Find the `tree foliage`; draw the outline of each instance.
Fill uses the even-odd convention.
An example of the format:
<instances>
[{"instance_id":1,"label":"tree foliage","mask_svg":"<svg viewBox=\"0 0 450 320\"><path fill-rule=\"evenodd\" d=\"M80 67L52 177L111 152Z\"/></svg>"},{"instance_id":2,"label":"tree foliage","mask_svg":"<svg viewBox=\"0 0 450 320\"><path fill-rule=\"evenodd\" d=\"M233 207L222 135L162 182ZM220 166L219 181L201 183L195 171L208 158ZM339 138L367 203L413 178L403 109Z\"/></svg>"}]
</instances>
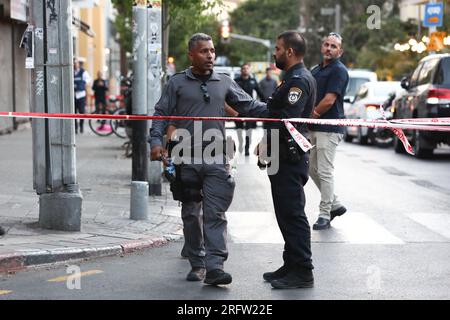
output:
<instances>
[{"instance_id":1,"label":"tree foliage","mask_svg":"<svg viewBox=\"0 0 450 320\"><path fill-rule=\"evenodd\" d=\"M375 0L348 1L340 0L248 0L231 14L233 32L274 40L279 33L288 29L299 29L300 24L306 28L302 31L308 43L308 50L305 61L308 66L313 66L321 61L320 47L323 37L335 29L335 15L321 15L321 8L335 8L336 4L340 4L342 17L341 24L342 28L341 33L344 39L344 55L342 59L348 66L376 70L382 78L398 77L412 69L419 57L418 55L404 55L406 59L399 59L400 54L393 49L394 44L399 41L405 41L407 35L418 28L413 23L400 22L398 5L395 1ZM265 60L265 49L253 44L233 39L228 49L233 62ZM371 5L377 5L381 10L381 29L369 29L366 22L370 16L366 9Z\"/></svg>"},{"instance_id":2,"label":"tree foliage","mask_svg":"<svg viewBox=\"0 0 450 320\"><path fill-rule=\"evenodd\" d=\"M169 55L174 57L177 64L186 65L187 58L186 55L186 49L189 36L196 32L204 32L208 31L216 33L215 29L215 16L212 14L207 14L212 8L221 4L221 0L211 0L207 1L201 0L163 0L168 3L169 18L166 25L162 27L165 29L170 27L171 33L169 39ZM128 53L132 54L132 0L112 0L112 3L119 13L116 17L114 24L119 36L119 43Z\"/></svg>"}]
</instances>

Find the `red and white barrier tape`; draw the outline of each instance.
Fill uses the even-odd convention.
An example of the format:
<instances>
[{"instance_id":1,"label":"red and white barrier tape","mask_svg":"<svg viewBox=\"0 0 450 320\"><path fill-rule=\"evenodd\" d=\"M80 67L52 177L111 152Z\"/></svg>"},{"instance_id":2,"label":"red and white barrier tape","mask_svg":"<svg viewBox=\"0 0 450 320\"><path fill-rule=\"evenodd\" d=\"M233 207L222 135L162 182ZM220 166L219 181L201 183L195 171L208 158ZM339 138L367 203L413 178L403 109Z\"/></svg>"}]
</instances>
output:
<instances>
[{"instance_id":1,"label":"red and white barrier tape","mask_svg":"<svg viewBox=\"0 0 450 320\"><path fill-rule=\"evenodd\" d=\"M429 131L450 132L450 118L433 118L407 119L385 120L349 119L320 119L298 118L282 119L264 118L220 117L195 117L173 116L124 115L86 114L55 114L24 112L0 112L0 117L8 117L38 119L99 119L122 120L183 120L206 121L241 121L284 122L287 128L293 137L302 149L307 151L312 147L307 139L300 134L290 123L299 123L323 125L365 127L392 130L403 143L407 152L413 154L412 148L402 130L405 129L410 130Z\"/></svg>"}]
</instances>

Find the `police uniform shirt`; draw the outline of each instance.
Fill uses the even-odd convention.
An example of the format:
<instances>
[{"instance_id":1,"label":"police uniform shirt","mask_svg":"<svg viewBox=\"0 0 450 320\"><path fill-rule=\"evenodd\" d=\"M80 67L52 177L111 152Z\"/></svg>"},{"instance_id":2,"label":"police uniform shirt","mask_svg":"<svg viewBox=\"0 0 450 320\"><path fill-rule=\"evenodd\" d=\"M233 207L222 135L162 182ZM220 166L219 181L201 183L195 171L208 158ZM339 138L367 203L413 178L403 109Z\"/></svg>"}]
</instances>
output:
<instances>
[{"instance_id":1,"label":"police uniform shirt","mask_svg":"<svg viewBox=\"0 0 450 320\"><path fill-rule=\"evenodd\" d=\"M321 115L320 119L343 119L345 118L343 106L343 101L348 83L349 79L348 72L344 64L338 59L337 59L324 67L321 65L316 66L311 72L317 83L317 92L316 103L318 104L324 98L327 93L335 93L337 96L336 100L332 106L328 111ZM345 128L341 126L319 125L310 125L310 130L314 131L329 132L344 133Z\"/></svg>"},{"instance_id":2,"label":"police uniform shirt","mask_svg":"<svg viewBox=\"0 0 450 320\"><path fill-rule=\"evenodd\" d=\"M234 81L227 74L212 72L211 76L204 82L209 99L205 99L205 93L201 86L203 82L194 75L191 68L173 75L164 89L162 96L155 106L155 111L154 116L177 116L200 117L212 117L225 116L225 102L236 110L241 115L252 117L268 117L267 104L254 100ZM197 142L196 135L199 134L203 137L204 132L209 129L216 129L218 134L216 138L221 139L225 139L225 128L224 121L205 121L201 122L202 128L202 132L194 132L198 125L195 128L193 120L176 120L171 122L178 128L187 129ZM149 141L151 146L162 145L163 137L168 120L153 120Z\"/></svg>"},{"instance_id":3,"label":"police uniform shirt","mask_svg":"<svg viewBox=\"0 0 450 320\"><path fill-rule=\"evenodd\" d=\"M309 118L314 107L316 94L316 83L309 70L306 69L302 62L291 67L286 73L283 80L269 99L268 105L271 117L283 119L303 117L304 118ZM285 127L283 123L271 123L267 126L270 128L276 128L280 129Z\"/></svg>"},{"instance_id":4,"label":"police uniform shirt","mask_svg":"<svg viewBox=\"0 0 450 320\"><path fill-rule=\"evenodd\" d=\"M264 96L260 89L258 84L255 78L251 77L250 77L246 79L242 78L242 76L238 76L240 77L235 78L235 82L241 86L246 93L253 97L253 91L257 91L256 92L258 96L261 100L264 100Z\"/></svg>"}]
</instances>

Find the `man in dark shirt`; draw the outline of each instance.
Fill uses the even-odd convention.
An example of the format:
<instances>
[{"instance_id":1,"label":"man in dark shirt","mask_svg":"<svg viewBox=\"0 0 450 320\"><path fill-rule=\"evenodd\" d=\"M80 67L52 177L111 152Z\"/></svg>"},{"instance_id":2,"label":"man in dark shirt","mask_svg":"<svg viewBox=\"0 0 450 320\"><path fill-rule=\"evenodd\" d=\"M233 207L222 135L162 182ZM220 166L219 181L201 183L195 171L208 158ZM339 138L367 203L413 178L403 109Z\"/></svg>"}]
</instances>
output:
<instances>
[{"instance_id":1,"label":"man in dark shirt","mask_svg":"<svg viewBox=\"0 0 450 320\"><path fill-rule=\"evenodd\" d=\"M259 82L259 86L263 94L264 98L263 102L267 102L268 98L270 97L277 87L277 82L272 76L271 72L272 72L271 68L267 68L266 71L266 76Z\"/></svg>"},{"instance_id":2,"label":"man in dark shirt","mask_svg":"<svg viewBox=\"0 0 450 320\"><path fill-rule=\"evenodd\" d=\"M239 84L244 91L252 97L255 90L257 94L261 101L265 101L264 95L260 89L257 82L255 78L251 76L250 70L250 66L247 62L241 66L241 75L235 79L235 82ZM239 143L239 152L242 152L243 138L242 132L245 127L246 132L245 143L245 155L248 156L251 142L252 129L256 129L256 122L241 122L235 121Z\"/></svg>"},{"instance_id":3,"label":"man in dark shirt","mask_svg":"<svg viewBox=\"0 0 450 320\"><path fill-rule=\"evenodd\" d=\"M309 173L312 179L321 192L321 201L319 207L320 211L318 219L313 226L313 230L321 230L330 228L330 221L346 212L346 208L337 200L337 196L334 193L334 161L337 147L343 137L345 127L324 125L310 125L311 137L311 143L316 146L311 152ZM321 64L312 69L312 74L317 82L317 104L314 109L312 117L316 119L344 119L343 101L346 89L349 79L348 73L346 68L339 59L343 53L342 44L342 37L336 33L330 33L324 40L321 47L321 51L323 60Z\"/></svg>"},{"instance_id":4,"label":"man in dark shirt","mask_svg":"<svg viewBox=\"0 0 450 320\"><path fill-rule=\"evenodd\" d=\"M106 107L107 103L106 98L106 93L107 93L109 89L106 80L104 79L101 71L98 71L97 75L97 79L95 80L93 84L92 89L94 91L95 101L95 105L97 110L104 114L105 112Z\"/></svg>"}]
</instances>

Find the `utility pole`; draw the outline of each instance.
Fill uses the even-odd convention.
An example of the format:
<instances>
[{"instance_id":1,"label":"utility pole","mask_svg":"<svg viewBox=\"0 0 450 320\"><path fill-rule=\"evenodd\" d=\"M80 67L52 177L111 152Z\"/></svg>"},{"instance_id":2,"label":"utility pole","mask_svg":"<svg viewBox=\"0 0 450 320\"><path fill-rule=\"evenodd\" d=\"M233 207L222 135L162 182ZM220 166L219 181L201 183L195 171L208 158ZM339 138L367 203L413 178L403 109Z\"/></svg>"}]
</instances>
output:
<instances>
[{"instance_id":1,"label":"utility pole","mask_svg":"<svg viewBox=\"0 0 450 320\"><path fill-rule=\"evenodd\" d=\"M132 121L132 174L131 193L130 218L134 220L142 220L147 219L148 211L148 152L147 133L148 129L147 120ZM133 72L132 111L132 115L147 115L147 63L147 10L146 1L136 2L133 6L133 51L134 55Z\"/></svg>"},{"instance_id":2,"label":"utility pole","mask_svg":"<svg viewBox=\"0 0 450 320\"><path fill-rule=\"evenodd\" d=\"M51 119L34 119L32 123L33 127L33 180L34 188L39 196L39 225L43 228L66 231L80 231L81 225L82 197L76 178L76 167L74 125L74 121ZM34 53L35 61L32 76L32 87L34 92L31 108L32 112L47 113L74 113L73 66L73 56L71 26L72 18L71 0L53 1L35 0L30 2L31 10L31 24L34 29Z\"/></svg>"},{"instance_id":3,"label":"utility pole","mask_svg":"<svg viewBox=\"0 0 450 320\"><path fill-rule=\"evenodd\" d=\"M339 33L340 35L341 31L341 6L340 4L336 4L335 9L335 32Z\"/></svg>"},{"instance_id":4,"label":"utility pole","mask_svg":"<svg viewBox=\"0 0 450 320\"><path fill-rule=\"evenodd\" d=\"M162 15L161 0L157 1L150 1L149 8L147 9L148 39L148 54L147 73L148 77L147 88L147 114L153 114L155 110L154 107L161 95L161 80L162 58L162 39L163 35L162 20ZM149 195L162 195L162 191L161 176L162 170L160 161L153 161L147 160L150 161L149 168L149 174L148 178L149 184Z\"/></svg>"}]
</instances>

